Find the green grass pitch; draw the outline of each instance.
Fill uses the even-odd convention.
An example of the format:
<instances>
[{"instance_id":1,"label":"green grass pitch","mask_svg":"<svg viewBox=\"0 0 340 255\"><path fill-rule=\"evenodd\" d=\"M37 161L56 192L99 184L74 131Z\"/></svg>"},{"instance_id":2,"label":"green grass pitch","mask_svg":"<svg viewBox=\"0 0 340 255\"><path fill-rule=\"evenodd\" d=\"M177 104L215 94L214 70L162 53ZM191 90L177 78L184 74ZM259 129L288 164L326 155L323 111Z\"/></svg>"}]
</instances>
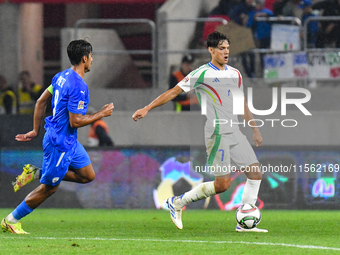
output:
<instances>
[{"instance_id":1,"label":"green grass pitch","mask_svg":"<svg viewBox=\"0 0 340 255\"><path fill-rule=\"evenodd\" d=\"M314 254L340 254L339 231L340 214L336 211L294 211L262 210L262 220L259 227L268 229L270 233L235 233L235 211L229 212L214 210L187 210L183 212L183 230L178 230L171 222L168 211L159 210L117 210L83 209L38 209L22 220L23 229L31 233L30 235L16 235L9 233L0 233L0 254L158 254ZM4 218L12 209L0 209L0 213Z\"/></svg>"}]
</instances>

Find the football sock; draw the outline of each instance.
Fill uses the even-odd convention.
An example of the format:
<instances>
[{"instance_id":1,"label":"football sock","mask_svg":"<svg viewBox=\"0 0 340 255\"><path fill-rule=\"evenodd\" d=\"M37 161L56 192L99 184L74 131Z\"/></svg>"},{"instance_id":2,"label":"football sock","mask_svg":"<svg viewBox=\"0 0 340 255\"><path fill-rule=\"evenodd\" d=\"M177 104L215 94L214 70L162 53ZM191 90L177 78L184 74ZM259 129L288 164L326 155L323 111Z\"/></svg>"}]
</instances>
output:
<instances>
[{"instance_id":1,"label":"football sock","mask_svg":"<svg viewBox=\"0 0 340 255\"><path fill-rule=\"evenodd\" d=\"M6 218L7 221L11 223L15 224L19 222L19 220L15 219L12 213L10 213Z\"/></svg>"},{"instance_id":2,"label":"football sock","mask_svg":"<svg viewBox=\"0 0 340 255\"><path fill-rule=\"evenodd\" d=\"M41 177L42 169L38 169L34 174L34 180L39 180Z\"/></svg>"},{"instance_id":3,"label":"football sock","mask_svg":"<svg viewBox=\"0 0 340 255\"><path fill-rule=\"evenodd\" d=\"M20 219L24 217L33 211L33 209L28 206L25 202L25 200L23 200L11 214L6 217L7 221L8 221L12 223L17 223ZM14 222L12 222L16 220L18 221ZM14 218L11 218L12 217Z\"/></svg>"},{"instance_id":4,"label":"football sock","mask_svg":"<svg viewBox=\"0 0 340 255\"><path fill-rule=\"evenodd\" d=\"M247 179L243 192L242 197L242 204L251 204L255 205L257 198L261 182L261 180L255 180Z\"/></svg>"},{"instance_id":5,"label":"football sock","mask_svg":"<svg viewBox=\"0 0 340 255\"><path fill-rule=\"evenodd\" d=\"M177 206L183 207L188 204L192 202L197 202L195 201L201 200L216 194L215 190L214 183L213 181L209 182L206 182L202 183L195 187L191 190L180 196L180 199L175 200Z\"/></svg>"}]
</instances>

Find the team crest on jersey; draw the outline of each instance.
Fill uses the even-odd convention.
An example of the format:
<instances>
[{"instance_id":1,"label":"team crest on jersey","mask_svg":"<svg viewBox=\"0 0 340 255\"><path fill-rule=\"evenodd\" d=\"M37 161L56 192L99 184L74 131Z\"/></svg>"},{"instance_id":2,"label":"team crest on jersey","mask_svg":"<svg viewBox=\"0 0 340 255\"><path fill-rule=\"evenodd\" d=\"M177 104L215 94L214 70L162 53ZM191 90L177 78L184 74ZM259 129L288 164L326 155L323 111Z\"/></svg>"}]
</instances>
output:
<instances>
[{"instance_id":1,"label":"team crest on jersey","mask_svg":"<svg viewBox=\"0 0 340 255\"><path fill-rule=\"evenodd\" d=\"M77 110L78 109L84 109L84 101L79 101L78 106Z\"/></svg>"},{"instance_id":2,"label":"team crest on jersey","mask_svg":"<svg viewBox=\"0 0 340 255\"><path fill-rule=\"evenodd\" d=\"M52 183L56 183L59 179L59 177L55 177L52 179Z\"/></svg>"},{"instance_id":3,"label":"team crest on jersey","mask_svg":"<svg viewBox=\"0 0 340 255\"><path fill-rule=\"evenodd\" d=\"M186 76L182 81L185 83L187 83L189 80L188 76L187 78Z\"/></svg>"}]
</instances>

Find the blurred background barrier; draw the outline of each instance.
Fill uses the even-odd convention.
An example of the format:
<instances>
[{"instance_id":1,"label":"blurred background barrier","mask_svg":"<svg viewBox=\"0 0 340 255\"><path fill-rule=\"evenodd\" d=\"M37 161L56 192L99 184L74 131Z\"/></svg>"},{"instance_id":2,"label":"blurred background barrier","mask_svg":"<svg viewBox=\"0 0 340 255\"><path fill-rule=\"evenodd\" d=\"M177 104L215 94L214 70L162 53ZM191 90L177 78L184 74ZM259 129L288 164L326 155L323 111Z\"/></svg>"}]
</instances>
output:
<instances>
[{"instance_id":1,"label":"blurred background barrier","mask_svg":"<svg viewBox=\"0 0 340 255\"><path fill-rule=\"evenodd\" d=\"M150 147L133 147L117 148L109 150L88 150L96 175L95 181L83 185L72 183L62 182L57 193L42 205L46 208L160 208L164 207L163 199L173 195L179 195L203 181L213 180L213 175L205 171L205 151L203 147L176 147L172 146ZM254 148L261 164L264 175L257 205L261 208L276 209L340 209L339 193L340 189L339 178L339 167L340 161L338 155L339 147L316 148L312 146L296 147L268 147ZM41 150L3 149L0 152L0 208L8 208L16 206L28 192L38 185L38 181L33 182L14 193L11 183L17 174L21 173L23 165L29 163L41 167L43 154ZM201 201L188 205L187 208L203 209L204 208L226 210L236 209L240 206L242 193L246 179L244 174L236 172L232 174L232 183L228 191L212 197L207 201Z\"/></svg>"}]
</instances>

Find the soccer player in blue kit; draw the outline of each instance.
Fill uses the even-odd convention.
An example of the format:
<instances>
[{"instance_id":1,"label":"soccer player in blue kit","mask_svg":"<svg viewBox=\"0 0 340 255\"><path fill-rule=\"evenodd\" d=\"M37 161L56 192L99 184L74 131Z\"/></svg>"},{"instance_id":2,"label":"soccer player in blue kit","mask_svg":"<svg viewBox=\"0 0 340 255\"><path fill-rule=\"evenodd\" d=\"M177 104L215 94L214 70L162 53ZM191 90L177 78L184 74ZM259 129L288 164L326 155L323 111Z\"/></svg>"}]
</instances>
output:
<instances>
[{"instance_id":1,"label":"soccer player in blue kit","mask_svg":"<svg viewBox=\"0 0 340 255\"><path fill-rule=\"evenodd\" d=\"M62 180L80 183L86 183L90 182L96 177L89 157L83 146L77 140L77 128L88 125L95 121L107 116L110 116L114 107L112 103L104 105L100 111L90 115L86 115L89 102L89 92L88 87L83 78L86 72L90 72L92 61L92 47L90 43L85 40L74 40L68 44L67 51L72 67L63 71L54 76L52 83L43 93L36 103L34 114L34 125L33 130L25 134L19 134L15 137L17 141L29 141L38 136L43 117L45 113L47 102L52 96L53 115L46 118L45 128L46 132L43 141L43 146L44 156L42 169L35 168L25 177L29 179L35 175L40 177L40 185L30 193L26 197L7 217L2 219L1 224L3 231L7 231L18 234L29 234L22 229L19 220L26 216L57 191L59 185Z\"/></svg>"}]
</instances>

